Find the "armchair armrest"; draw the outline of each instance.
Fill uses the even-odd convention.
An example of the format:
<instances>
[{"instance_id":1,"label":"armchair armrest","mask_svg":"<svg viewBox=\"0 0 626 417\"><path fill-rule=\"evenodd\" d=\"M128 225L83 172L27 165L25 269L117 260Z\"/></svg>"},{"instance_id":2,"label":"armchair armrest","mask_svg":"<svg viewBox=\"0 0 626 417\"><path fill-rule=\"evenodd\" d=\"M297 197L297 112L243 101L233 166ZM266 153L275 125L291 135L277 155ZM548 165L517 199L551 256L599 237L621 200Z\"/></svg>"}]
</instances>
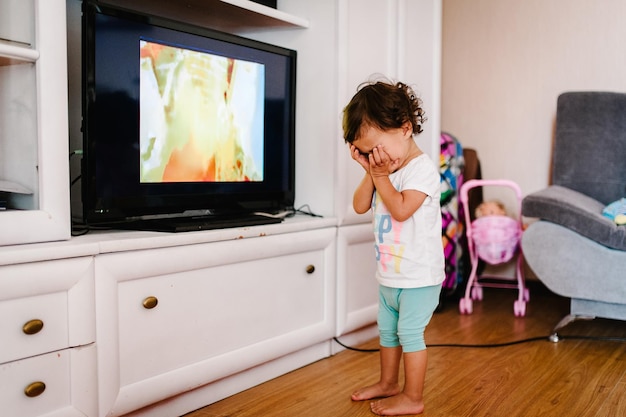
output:
<instances>
[{"instance_id":1,"label":"armchair armrest","mask_svg":"<svg viewBox=\"0 0 626 417\"><path fill-rule=\"evenodd\" d=\"M604 204L584 194L562 186L553 185L545 189L528 195L522 201L522 215L528 217L539 218L568 228L598 243L613 249L626 250L626 227L617 225L609 219L602 215Z\"/></svg>"}]
</instances>

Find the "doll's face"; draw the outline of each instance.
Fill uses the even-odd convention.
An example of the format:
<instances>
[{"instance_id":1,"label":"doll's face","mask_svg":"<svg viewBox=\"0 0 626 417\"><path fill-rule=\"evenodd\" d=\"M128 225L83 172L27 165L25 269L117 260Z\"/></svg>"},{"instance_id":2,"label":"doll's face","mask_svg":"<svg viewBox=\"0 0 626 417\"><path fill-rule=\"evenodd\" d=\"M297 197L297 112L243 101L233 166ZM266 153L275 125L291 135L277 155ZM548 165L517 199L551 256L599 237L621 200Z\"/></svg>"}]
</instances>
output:
<instances>
[{"instance_id":1,"label":"doll's face","mask_svg":"<svg viewBox=\"0 0 626 417\"><path fill-rule=\"evenodd\" d=\"M493 201L485 201L479 205L476 209L476 217L490 216L501 215L507 215L503 207L499 202Z\"/></svg>"}]
</instances>

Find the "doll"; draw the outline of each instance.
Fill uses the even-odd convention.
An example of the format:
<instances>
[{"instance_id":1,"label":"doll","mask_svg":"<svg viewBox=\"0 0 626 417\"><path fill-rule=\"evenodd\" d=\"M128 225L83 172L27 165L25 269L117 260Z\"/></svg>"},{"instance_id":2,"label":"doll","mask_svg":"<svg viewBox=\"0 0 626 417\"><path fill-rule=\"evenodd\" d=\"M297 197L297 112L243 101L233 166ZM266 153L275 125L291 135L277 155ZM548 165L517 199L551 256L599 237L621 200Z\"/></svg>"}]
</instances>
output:
<instances>
[{"instance_id":1,"label":"doll","mask_svg":"<svg viewBox=\"0 0 626 417\"><path fill-rule=\"evenodd\" d=\"M487 200L478 205L475 210L475 217L478 218L488 216L506 216L507 214L504 205L500 201L494 200Z\"/></svg>"}]
</instances>

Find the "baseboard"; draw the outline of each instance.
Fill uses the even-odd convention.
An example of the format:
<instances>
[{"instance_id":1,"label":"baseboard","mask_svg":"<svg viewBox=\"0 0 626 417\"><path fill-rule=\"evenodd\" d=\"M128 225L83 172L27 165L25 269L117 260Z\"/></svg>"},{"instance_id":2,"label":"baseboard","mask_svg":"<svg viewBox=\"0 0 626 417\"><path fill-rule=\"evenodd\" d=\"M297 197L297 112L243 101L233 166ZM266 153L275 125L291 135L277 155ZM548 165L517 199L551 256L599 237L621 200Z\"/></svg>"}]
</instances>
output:
<instances>
[{"instance_id":1,"label":"baseboard","mask_svg":"<svg viewBox=\"0 0 626 417\"><path fill-rule=\"evenodd\" d=\"M332 341L326 341L274 360L193 390L148 406L125 415L124 417L164 417L181 416L192 411L196 410L292 371L327 357L331 356L331 344L337 345Z\"/></svg>"}]
</instances>

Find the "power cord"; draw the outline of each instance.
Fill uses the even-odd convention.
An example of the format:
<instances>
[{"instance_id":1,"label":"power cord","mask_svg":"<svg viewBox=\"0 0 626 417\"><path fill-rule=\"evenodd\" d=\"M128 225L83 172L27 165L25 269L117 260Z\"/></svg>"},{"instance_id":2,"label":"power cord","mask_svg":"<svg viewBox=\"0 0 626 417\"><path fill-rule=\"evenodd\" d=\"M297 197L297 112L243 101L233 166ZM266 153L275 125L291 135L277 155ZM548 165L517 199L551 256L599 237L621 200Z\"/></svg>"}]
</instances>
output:
<instances>
[{"instance_id":1,"label":"power cord","mask_svg":"<svg viewBox=\"0 0 626 417\"><path fill-rule=\"evenodd\" d=\"M365 349L357 348L346 345L340 341L336 336L332 339L341 346L345 348L346 349L359 352L367 352L365 353L372 352L377 352L381 349L375 348L377 349Z\"/></svg>"},{"instance_id":2,"label":"power cord","mask_svg":"<svg viewBox=\"0 0 626 417\"><path fill-rule=\"evenodd\" d=\"M438 347L466 348L493 348L510 346L518 344L526 343L545 340L546 342L549 338L545 336L538 336L514 341L498 343L484 344L439 344L427 345L427 347L435 348Z\"/></svg>"},{"instance_id":3,"label":"power cord","mask_svg":"<svg viewBox=\"0 0 626 417\"><path fill-rule=\"evenodd\" d=\"M442 348L446 347L451 348L495 348L539 341L545 341L556 342L562 340L580 340L603 341L621 342L626 344L626 338L620 337L582 336L578 335L566 336L559 335L555 341L554 338L554 334L547 336L542 336L534 337L508 342L484 344L427 344L427 348ZM341 346L349 350L366 353L379 352L380 348L370 349L363 349L349 346L343 343L336 337L332 339Z\"/></svg>"},{"instance_id":4,"label":"power cord","mask_svg":"<svg viewBox=\"0 0 626 417\"><path fill-rule=\"evenodd\" d=\"M550 342L557 342L561 340L580 340L601 341L618 342L622 343L626 342L626 338L620 337L608 336L604 337L600 336L588 336L576 335L568 336L556 335L556 340L554 340L555 334L551 334L549 338Z\"/></svg>"},{"instance_id":5,"label":"power cord","mask_svg":"<svg viewBox=\"0 0 626 417\"><path fill-rule=\"evenodd\" d=\"M297 213L307 215L313 217L317 217L321 218L324 216L315 213L311 210L309 204L305 204L294 210L294 214Z\"/></svg>"},{"instance_id":6,"label":"power cord","mask_svg":"<svg viewBox=\"0 0 626 417\"><path fill-rule=\"evenodd\" d=\"M86 224L82 223L82 220L78 220L73 217L71 219L71 236L75 237L87 234L91 230ZM69 153L69 158L70 164L73 157L78 156L82 157L83 153L83 149L78 149L73 151ZM77 182L81 180L82 176L80 173L77 177L70 181L70 193L73 189Z\"/></svg>"}]
</instances>

